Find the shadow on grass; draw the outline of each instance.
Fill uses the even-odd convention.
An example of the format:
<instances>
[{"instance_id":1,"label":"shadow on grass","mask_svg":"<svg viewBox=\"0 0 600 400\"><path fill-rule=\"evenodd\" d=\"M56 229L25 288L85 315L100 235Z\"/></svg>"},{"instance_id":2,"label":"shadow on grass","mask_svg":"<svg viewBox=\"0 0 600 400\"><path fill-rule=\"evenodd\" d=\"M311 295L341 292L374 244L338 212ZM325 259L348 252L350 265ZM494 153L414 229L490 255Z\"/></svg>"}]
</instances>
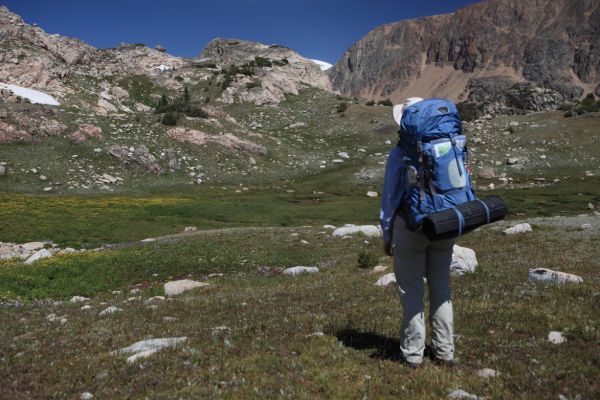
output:
<instances>
[{"instance_id":1,"label":"shadow on grass","mask_svg":"<svg viewBox=\"0 0 600 400\"><path fill-rule=\"evenodd\" d=\"M347 328L335 332L335 335L340 342L345 346L359 350L364 350L373 349L374 351L370 356L371 358L395 361L401 361L400 343L399 339L386 337L372 332L361 332L354 329Z\"/></svg>"}]
</instances>

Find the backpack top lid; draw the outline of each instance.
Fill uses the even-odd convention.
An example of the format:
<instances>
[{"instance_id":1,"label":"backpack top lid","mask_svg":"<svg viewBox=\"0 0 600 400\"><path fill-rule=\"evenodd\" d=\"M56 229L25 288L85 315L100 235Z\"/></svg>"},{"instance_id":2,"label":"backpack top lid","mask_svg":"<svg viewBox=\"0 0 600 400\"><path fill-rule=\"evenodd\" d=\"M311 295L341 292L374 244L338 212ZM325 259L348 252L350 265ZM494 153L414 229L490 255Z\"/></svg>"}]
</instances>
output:
<instances>
[{"instance_id":1,"label":"backpack top lid","mask_svg":"<svg viewBox=\"0 0 600 400\"><path fill-rule=\"evenodd\" d=\"M400 130L400 140L399 144L403 147L415 147L419 141L424 142L429 142L433 140L444 138L449 138L462 133L462 121L459 113L453 102L443 99L427 99L416 103L408 107L403 111Z\"/></svg>"}]
</instances>

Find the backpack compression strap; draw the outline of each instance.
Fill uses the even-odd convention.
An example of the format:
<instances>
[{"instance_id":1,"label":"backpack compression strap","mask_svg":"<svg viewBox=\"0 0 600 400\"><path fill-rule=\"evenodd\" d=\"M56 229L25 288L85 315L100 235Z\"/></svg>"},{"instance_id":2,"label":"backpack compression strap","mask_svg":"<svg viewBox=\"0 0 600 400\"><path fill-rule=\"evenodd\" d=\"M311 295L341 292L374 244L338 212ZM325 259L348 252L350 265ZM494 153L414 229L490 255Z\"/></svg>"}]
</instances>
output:
<instances>
[{"instance_id":1,"label":"backpack compression strap","mask_svg":"<svg viewBox=\"0 0 600 400\"><path fill-rule=\"evenodd\" d=\"M425 169L423 155L423 146L421 141L418 141L417 144L418 161L420 168L419 172L420 198L419 207L423 212L422 205L425 200L425 180L424 173Z\"/></svg>"},{"instance_id":2,"label":"backpack compression strap","mask_svg":"<svg viewBox=\"0 0 600 400\"><path fill-rule=\"evenodd\" d=\"M456 208L458 207L452 207L452 210L456 213L458 220L458 237L462 236L465 224L464 216L461 211Z\"/></svg>"},{"instance_id":3,"label":"backpack compression strap","mask_svg":"<svg viewBox=\"0 0 600 400\"><path fill-rule=\"evenodd\" d=\"M486 214L486 224L489 224L490 222L490 211L488 206L486 203L479 199L475 199L484 207Z\"/></svg>"}]
</instances>

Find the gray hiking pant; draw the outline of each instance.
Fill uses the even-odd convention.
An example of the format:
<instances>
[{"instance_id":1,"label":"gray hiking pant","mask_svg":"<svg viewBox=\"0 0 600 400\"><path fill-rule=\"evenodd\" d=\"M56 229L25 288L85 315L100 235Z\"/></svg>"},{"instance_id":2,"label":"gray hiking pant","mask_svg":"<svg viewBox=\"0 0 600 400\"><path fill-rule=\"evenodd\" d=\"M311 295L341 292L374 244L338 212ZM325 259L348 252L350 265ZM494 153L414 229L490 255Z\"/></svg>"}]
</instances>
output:
<instances>
[{"instance_id":1,"label":"gray hiking pant","mask_svg":"<svg viewBox=\"0 0 600 400\"><path fill-rule=\"evenodd\" d=\"M392 249L393 247L394 269L403 310L403 319L401 327L401 350L404 358L409 362L418 363L422 362L425 346L426 333L424 319L424 278L427 278L430 307L429 320L431 327L432 348L437 358L445 360L452 360L454 356L453 327L453 314L451 298L450 277L450 269L454 240L429 241L421 231L415 232L408 230L402 217L396 215L394 223Z\"/></svg>"}]
</instances>

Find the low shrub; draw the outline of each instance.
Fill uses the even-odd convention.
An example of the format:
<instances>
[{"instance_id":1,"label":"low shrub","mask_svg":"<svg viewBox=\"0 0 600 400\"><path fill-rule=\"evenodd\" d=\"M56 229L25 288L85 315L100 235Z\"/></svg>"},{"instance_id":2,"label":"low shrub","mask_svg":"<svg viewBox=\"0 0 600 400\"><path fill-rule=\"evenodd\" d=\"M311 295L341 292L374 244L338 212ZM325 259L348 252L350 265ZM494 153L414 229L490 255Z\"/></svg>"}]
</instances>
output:
<instances>
[{"instance_id":1,"label":"low shrub","mask_svg":"<svg viewBox=\"0 0 600 400\"><path fill-rule=\"evenodd\" d=\"M365 269L374 267L378 262L379 258L378 257L375 253L368 251L363 251L359 253L357 262L359 267Z\"/></svg>"},{"instance_id":2,"label":"low shrub","mask_svg":"<svg viewBox=\"0 0 600 400\"><path fill-rule=\"evenodd\" d=\"M173 112L166 112L161 119L161 122L163 125L172 126L176 125L179 117L177 113Z\"/></svg>"},{"instance_id":3,"label":"low shrub","mask_svg":"<svg viewBox=\"0 0 600 400\"><path fill-rule=\"evenodd\" d=\"M254 60L256 66L260 68L267 67L272 67L272 62L268 59L258 56L256 56Z\"/></svg>"},{"instance_id":4,"label":"low shrub","mask_svg":"<svg viewBox=\"0 0 600 400\"><path fill-rule=\"evenodd\" d=\"M337 109L337 113L341 113L347 110L348 106L346 102L341 102L343 103L338 104Z\"/></svg>"}]
</instances>

